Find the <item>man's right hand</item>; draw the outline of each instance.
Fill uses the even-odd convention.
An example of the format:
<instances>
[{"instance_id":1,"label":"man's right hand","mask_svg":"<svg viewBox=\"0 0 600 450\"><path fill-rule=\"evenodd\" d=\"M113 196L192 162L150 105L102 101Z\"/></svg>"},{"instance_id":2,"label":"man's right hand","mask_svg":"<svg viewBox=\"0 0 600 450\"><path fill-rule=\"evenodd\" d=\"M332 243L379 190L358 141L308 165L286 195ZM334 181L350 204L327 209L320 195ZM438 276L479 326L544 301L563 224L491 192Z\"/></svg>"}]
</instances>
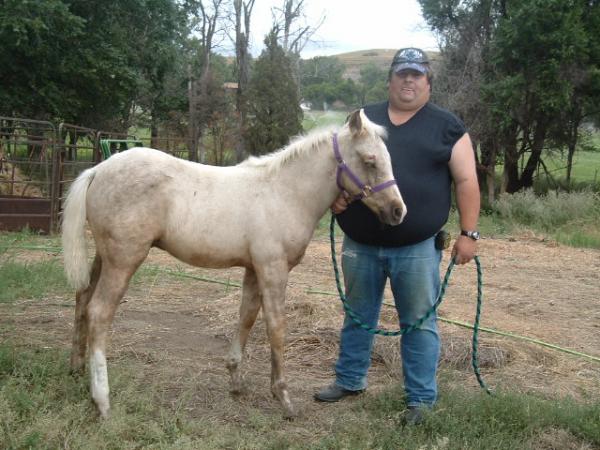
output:
<instances>
[{"instance_id":1,"label":"man's right hand","mask_svg":"<svg viewBox=\"0 0 600 450\"><path fill-rule=\"evenodd\" d=\"M331 211L335 214L339 214L346 210L349 204L348 198L346 193L342 192L331 205Z\"/></svg>"}]
</instances>

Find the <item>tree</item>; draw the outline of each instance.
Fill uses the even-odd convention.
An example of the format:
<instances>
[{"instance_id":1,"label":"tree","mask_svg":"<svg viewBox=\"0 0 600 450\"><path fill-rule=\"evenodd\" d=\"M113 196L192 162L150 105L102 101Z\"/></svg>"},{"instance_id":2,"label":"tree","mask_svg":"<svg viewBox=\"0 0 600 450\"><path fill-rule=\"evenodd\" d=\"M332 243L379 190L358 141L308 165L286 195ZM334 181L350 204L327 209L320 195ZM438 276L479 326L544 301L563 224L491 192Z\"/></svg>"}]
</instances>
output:
<instances>
[{"instance_id":1,"label":"tree","mask_svg":"<svg viewBox=\"0 0 600 450\"><path fill-rule=\"evenodd\" d=\"M358 89L358 96L359 104L363 105L367 103L382 101L388 98L387 83L387 72L374 64L370 63L360 69L360 77Z\"/></svg>"},{"instance_id":2,"label":"tree","mask_svg":"<svg viewBox=\"0 0 600 450\"><path fill-rule=\"evenodd\" d=\"M504 166L505 188L508 193L533 186L534 175L542 161L542 152L553 138L558 137L553 131L561 128L565 111L569 110L581 78L576 72L587 70L587 35L582 25L584 1L575 0L543 0L526 1L513 1L508 5L505 16L501 18L491 47L495 72L487 77L485 90L492 106L492 116L499 125L500 137L504 150Z\"/></svg>"},{"instance_id":3,"label":"tree","mask_svg":"<svg viewBox=\"0 0 600 450\"><path fill-rule=\"evenodd\" d=\"M279 42L290 60L293 76L297 86L300 90L300 55L302 51L325 21L325 16L321 17L316 26L312 26L306 21L305 12L305 0L282 0L283 4L282 8L272 7L274 30L276 30Z\"/></svg>"},{"instance_id":4,"label":"tree","mask_svg":"<svg viewBox=\"0 0 600 450\"><path fill-rule=\"evenodd\" d=\"M300 60L300 79L302 87L329 82L341 82L346 66L336 56L320 56L305 60Z\"/></svg>"},{"instance_id":5,"label":"tree","mask_svg":"<svg viewBox=\"0 0 600 450\"><path fill-rule=\"evenodd\" d=\"M255 155L267 153L284 146L292 135L298 134L301 130L302 111L299 106L298 90L292 74L291 64L283 49L277 42L277 30L273 30L265 39L265 48L256 62L249 86L249 119L247 140L250 152Z\"/></svg>"},{"instance_id":6,"label":"tree","mask_svg":"<svg viewBox=\"0 0 600 450\"><path fill-rule=\"evenodd\" d=\"M598 2L585 0L488 0L450 1L420 0L426 20L440 33L444 60L441 77L447 91L446 98L451 109L456 109L469 125L473 124L475 140L479 142L482 158L489 179L493 179L496 155L502 158L504 165L504 178L501 190L512 192L532 186L536 170L543 165L543 152L550 146L560 146L570 141L574 150L584 109L587 115L593 114L589 107L582 106L598 103L597 89L598 57Z\"/></svg>"},{"instance_id":7,"label":"tree","mask_svg":"<svg viewBox=\"0 0 600 450\"><path fill-rule=\"evenodd\" d=\"M183 111L185 107L185 91L182 84L185 71L183 56L183 24L185 20L184 14L172 0L151 0L136 12L138 22L145 24L143 33L133 35L130 40L130 46L135 48L134 56L137 60L135 65L139 67L140 80L138 86L138 94L134 103L148 115L151 135L151 146L155 148L159 146L157 141L160 124L169 121L174 111Z\"/></svg>"},{"instance_id":8,"label":"tree","mask_svg":"<svg viewBox=\"0 0 600 450\"><path fill-rule=\"evenodd\" d=\"M203 161L203 154L199 147L204 130L212 113L209 96L211 92L209 88L213 82L213 75L211 71L211 62L217 42L222 38L223 30L221 26L221 20L223 16L223 0L186 0L186 10L190 19L189 28L190 33L197 37L190 39L190 59L188 68L189 140L190 161Z\"/></svg>"},{"instance_id":9,"label":"tree","mask_svg":"<svg viewBox=\"0 0 600 450\"><path fill-rule=\"evenodd\" d=\"M79 105L73 93L74 87L69 80L76 76L76 67L65 56L72 43L81 38L84 31L85 20L72 13L61 0L52 0L28 4L18 0L5 0L0 9L0 76L0 114L9 116L17 115L39 119L52 119L61 115L72 115ZM60 60L71 64L57 64Z\"/></svg>"},{"instance_id":10,"label":"tree","mask_svg":"<svg viewBox=\"0 0 600 450\"><path fill-rule=\"evenodd\" d=\"M117 0L108 2L101 7L86 0L51 0L31 2L4 0L0 9L0 77L3 88L0 92L0 113L44 119L61 120L97 128L126 130L130 126L131 112L140 105L156 111L150 104L159 102L160 90L173 57L179 10L174 0Z\"/></svg>"},{"instance_id":11,"label":"tree","mask_svg":"<svg viewBox=\"0 0 600 450\"><path fill-rule=\"evenodd\" d=\"M317 57L307 60L300 60L300 91L302 99L312 103L315 108L320 109L324 103L330 104L338 100L351 103L355 103L355 97L354 86L352 82L343 80L342 76L345 70L345 66L337 57ZM352 92L348 93L350 87Z\"/></svg>"},{"instance_id":12,"label":"tree","mask_svg":"<svg viewBox=\"0 0 600 450\"><path fill-rule=\"evenodd\" d=\"M236 71L238 84L236 95L237 129L237 141L235 146L236 160L239 162L244 159L246 152L246 148L244 140L244 131L246 127L246 121L247 109L245 97L249 81L250 63L249 45L250 33L250 20L255 0L241 1L243 0L234 0L235 28Z\"/></svg>"},{"instance_id":13,"label":"tree","mask_svg":"<svg viewBox=\"0 0 600 450\"><path fill-rule=\"evenodd\" d=\"M499 141L497 129L490 115L490 110L482 100L482 84L487 73L494 72L489 59L491 40L496 28L503 2L478 0L455 2L441 2L434 0L420 0L424 16L436 33L441 44L441 61L434 66L435 76L432 97L434 101L446 107L460 116L468 126L476 152L478 176L482 190L487 184L488 201L493 202L495 198L495 169L500 156Z\"/></svg>"}]
</instances>

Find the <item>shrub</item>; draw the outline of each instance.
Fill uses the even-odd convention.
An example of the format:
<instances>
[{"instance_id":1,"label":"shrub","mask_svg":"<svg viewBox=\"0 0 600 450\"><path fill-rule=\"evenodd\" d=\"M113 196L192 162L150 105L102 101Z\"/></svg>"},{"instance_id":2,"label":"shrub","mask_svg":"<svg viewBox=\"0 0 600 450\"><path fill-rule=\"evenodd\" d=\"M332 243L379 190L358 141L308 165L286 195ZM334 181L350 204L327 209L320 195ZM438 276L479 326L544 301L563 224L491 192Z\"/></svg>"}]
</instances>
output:
<instances>
[{"instance_id":1,"label":"shrub","mask_svg":"<svg viewBox=\"0 0 600 450\"><path fill-rule=\"evenodd\" d=\"M494 211L503 219L513 223L536 227L546 231L555 230L560 227L573 222L586 222L600 218L600 194L588 191L580 192L557 192L553 191L541 196L536 196L532 190L527 190L519 193L501 195L493 205Z\"/></svg>"}]
</instances>

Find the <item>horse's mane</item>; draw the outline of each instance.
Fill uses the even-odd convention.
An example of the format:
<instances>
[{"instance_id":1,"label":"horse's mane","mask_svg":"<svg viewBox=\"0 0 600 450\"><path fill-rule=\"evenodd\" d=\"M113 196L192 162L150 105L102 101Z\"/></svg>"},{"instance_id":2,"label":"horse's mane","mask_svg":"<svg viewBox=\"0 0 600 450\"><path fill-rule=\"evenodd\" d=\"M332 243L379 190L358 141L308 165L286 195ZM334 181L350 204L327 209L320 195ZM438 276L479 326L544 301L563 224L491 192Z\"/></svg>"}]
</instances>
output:
<instances>
[{"instance_id":1,"label":"horse's mane","mask_svg":"<svg viewBox=\"0 0 600 450\"><path fill-rule=\"evenodd\" d=\"M281 149L269 154L258 157L251 156L246 160L237 165L240 167L264 167L271 173L276 173L289 162L320 147L324 142L330 140L335 129L334 127L327 127L318 129L306 135L299 135L294 137L289 144Z\"/></svg>"},{"instance_id":2,"label":"horse's mane","mask_svg":"<svg viewBox=\"0 0 600 450\"><path fill-rule=\"evenodd\" d=\"M302 155L316 150L326 141L330 142L330 148L332 148L331 138L333 134L340 127L325 127L313 131L307 135L299 135L293 138L289 144L281 149L272 153L258 157L251 157L237 165L240 167L256 167L265 168L269 173L273 174L279 172L283 166ZM372 122L367 119L363 124L367 132L377 134L383 139L387 139L387 132L385 128Z\"/></svg>"}]
</instances>

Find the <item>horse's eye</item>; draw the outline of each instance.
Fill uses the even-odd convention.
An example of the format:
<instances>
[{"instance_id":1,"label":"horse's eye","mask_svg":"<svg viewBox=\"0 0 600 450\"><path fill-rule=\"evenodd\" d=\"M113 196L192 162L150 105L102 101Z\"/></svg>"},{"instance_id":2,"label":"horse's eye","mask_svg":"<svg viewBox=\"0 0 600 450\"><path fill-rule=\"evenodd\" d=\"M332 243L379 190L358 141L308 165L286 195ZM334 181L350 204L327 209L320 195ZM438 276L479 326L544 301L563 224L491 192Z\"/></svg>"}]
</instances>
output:
<instances>
[{"instance_id":1,"label":"horse's eye","mask_svg":"<svg viewBox=\"0 0 600 450\"><path fill-rule=\"evenodd\" d=\"M374 168L376 165L376 155L372 154L369 154L364 157L364 164L368 167Z\"/></svg>"}]
</instances>

